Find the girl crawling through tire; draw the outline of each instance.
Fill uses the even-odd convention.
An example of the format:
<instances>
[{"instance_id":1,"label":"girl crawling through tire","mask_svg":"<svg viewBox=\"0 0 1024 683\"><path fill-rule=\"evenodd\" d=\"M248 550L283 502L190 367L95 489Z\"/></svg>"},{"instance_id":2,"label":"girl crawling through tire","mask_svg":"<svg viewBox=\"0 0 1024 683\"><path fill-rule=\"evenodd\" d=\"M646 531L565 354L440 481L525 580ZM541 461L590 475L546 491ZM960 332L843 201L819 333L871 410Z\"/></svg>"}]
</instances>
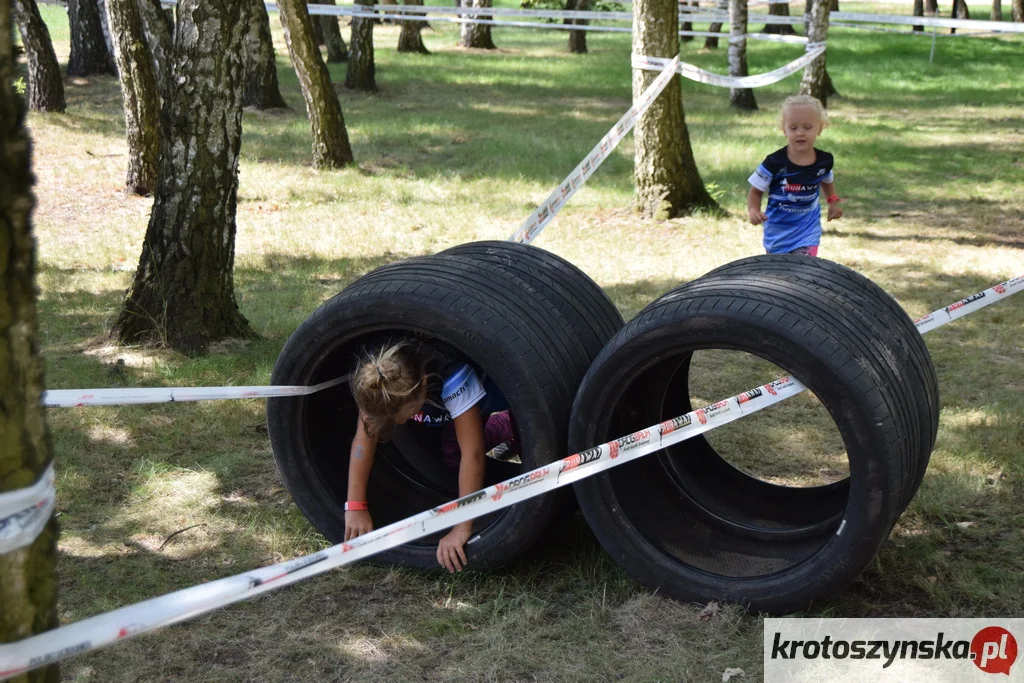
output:
<instances>
[{"instance_id":1,"label":"girl crawling through tire","mask_svg":"<svg viewBox=\"0 0 1024 683\"><path fill-rule=\"evenodd\" d=\"M359 415L350 453L347 499L345 506L345 541L373 530L367 497L367 486L377 443L389 440L395 427L410 420L425 426L442 428L441 457L447 466L458 469L458 490L460 498L484 487L485 452L503 445L511 455L519 451L514 418L507 409L494 412L505 401L500 391L491 382L484 383L463 356L446 345L434 341L404 340L397 343L388 343L364 355L353 372L351 384ZM471 536L473 519L454 526L438 543L437 562L450 572L461 571L467 560L464 547Z\"/></svg>"}]
</instances>

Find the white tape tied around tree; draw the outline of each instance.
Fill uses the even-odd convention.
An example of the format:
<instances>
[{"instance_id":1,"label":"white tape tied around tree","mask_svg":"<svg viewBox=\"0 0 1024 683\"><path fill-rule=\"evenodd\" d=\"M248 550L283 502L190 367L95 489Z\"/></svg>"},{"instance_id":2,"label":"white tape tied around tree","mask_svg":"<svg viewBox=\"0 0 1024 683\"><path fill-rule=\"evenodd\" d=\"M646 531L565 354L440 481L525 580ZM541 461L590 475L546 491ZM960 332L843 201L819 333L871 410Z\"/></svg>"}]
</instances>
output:
<instances>
[{"instance_id":1,"label":"white tape tied around tree","mask_svg":"<svg viewBox=\"0 0 1024 683\"><path fill-rule=\"evenodd\" d=\"M52 462L36 482L30 487L0 494L0 556L30 545L41 534L52 514L56 498L54 469Z\"/></svg>"},{"instance_id":2,"label":"white tape tied around tree","mask_svg":"<svg viewBox=\"0 0 1024 683\"><path fill-rule=\"evenodd\" d=\"M347 543L339 544L318 553L170 593L9 644L0 645L0 680L164 626L170 625L356 561L458 524L505 508L649 454L764 409L802 392L806 387L788 376L584 451L363 535ZM1024 290L1024 274L936 311L916 322L921 334Z\"/></svg>"}]
</instances>

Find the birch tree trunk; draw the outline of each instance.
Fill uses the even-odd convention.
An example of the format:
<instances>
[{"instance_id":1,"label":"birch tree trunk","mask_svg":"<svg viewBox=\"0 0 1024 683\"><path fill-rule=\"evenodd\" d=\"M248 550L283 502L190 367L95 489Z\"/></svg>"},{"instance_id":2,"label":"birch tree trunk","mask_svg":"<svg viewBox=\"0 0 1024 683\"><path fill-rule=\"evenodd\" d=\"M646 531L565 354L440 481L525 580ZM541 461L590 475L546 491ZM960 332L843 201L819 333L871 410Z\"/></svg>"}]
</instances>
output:
<instances>
[{"instance_id":1,"label":"birch tree trunk","mask_svg":"<svg viewBox=\"0 0 1024 683\"><path fill-rule=\"evenodd\" d=\"M769 24L764 27L763 32L769 34L790 35L794 35L795 31L791 25L785 24ZM778 16L790 16L790 8L789 3L778 3L769 5L769 15Z\"/></svg>"},{"instance_id":2,"label":"birch tree trunk","mask_svg":"<svg viewBox=\"0 0 1024 683\"><path fill-rule=\"evenodd\" d=\"M397 51L405 53L411 53L430 54L425 46L422 39L421 32L425 22L419 21L401 21L401 30L398 42ZM422 5L424 0L405 0L405 5Z\"/></svg>"},{"instance_id":3,"label":"birch tree trunk","mask_svg":"<svg viewBox=\"0 0 1024 683\"><path fill-rule=\"evenodd\" d=\"M26 487L36 482L52 458L50 437L41 400L44 385L43 364L39 351L35 273L35 245L30 219L35 202L32 191L31 144L25 124L25 104L11 88L15 76L12 4L0 1L0 188L0 329L0 494ZM52 517L40 536L30 545L0 555L0 643L12 643L57 627L57 525ZM35 683L59 680L59 668L54 664L15 679Z\"/></svg>"},{"instance_id":4,"label":"birch tree trunk","mask_svg":"<svg viewBox=\"0 0 1024 683\"><path fill-rule=\"evenodd\" d=\"M1002 21L1002 13L1001 0L992 0L992 6L990 14L990 21Z\"/></svg>"},{"instance_id":5,"label":"birch tree trunk","mask_svg":"<svg viewBox=\"0 0 1024 683\"><path fill-rule=\"evenodd\" d=\"M827 106L827 98L831 94L827 78L826 63L827 50L805 67L800 89L801 94L811 95L821 101L823 106ZM826 42L828 37L829 15L829 0L813 0L807 24L807 35L809 44Z\"/></svg>"},{"instance_id":6,"label":"birch tree trunk","mask_svg":"<svg viewBox=\"0 0 1024 683\"><path fill-rule=\"evenodd\" d=\"M642 215L663 220L687 214L701 208L719 209L705 189L694 160L685 120L679 75L675 76L645 114L638 119L634 132L635 150L634 174L636 185L637 208ZM678 27L678 8L676 0L636 0L633 5L633 54L672 59L679 54ZM657 76L657 72L634 68L632 79L633 99L637 99Z\"/></svg>"},{"instance_id":7,"label":"birch tree trunk","mask_svg":"<svg viewBox=\"0 0 1024 683\"><path fill-rule=\"evenodd\" d=\"M913 5L913 16L918 17L924 16L924 0L914 0ZM918 32L922 32L924 29L923 25L913 25L913 31Z\"/></svg>"},{"instance_id":8,"label":"birch tree trunk","mask_svg":"<svg viewBox=\"0 0 1024 683\"><path fill-rule=\"evenodd\" d=\"M140 195L151 195L157 184L157 162L160 146L160 97L153 63L142 28L140 14L135 0L106 0L109 24L114 45L124 104L126 134L129 151L126 185L130 191Z\"/></svg>"},{"instance_id":9,"label":"birch tree trunk","mask_svg":"<svg viewBox=\"0 0 1024 683\"><path fill-rule=\"evenodd\" d=\"M730 35L728 53L729 75L733 77L743 77L748 75L747 55L748 5L746 0L728 0L730 16ZM730 104L732 108L747 111L752 111L758 109L753 90L748 88L730 88Z\"/></svg>"},{"instance_id":10,"label":"birch tree trunk","mask_svg":"<svg viewBox=\"0 0 1024 683\"><path fill-rule=\"evenodd\" d=\"M717 49L719 45L719 38L716 36L708 36L705 40L704 49ZM717 0L715 10L717 12L728 12L729 8L729 0ZM724 25L720 22L710 24L709 31L716 33L722 32L723 26Z\"/></svg>"},{"instance_id":11,"label":"birch tree trunk","mask_svg":"<svg viewBox=\"0 0 1024 683\"><path fill-rule=\"evenodd\" d=\"M693 26L691 21L683 21L680 31L693 31ZM681 35L678 39L682 42L689 42L694 40L694 36L690 35ZM689 0L682 0L680 3L680 8L684 6L691 6ZM687 13L683 12L683 16L685 17ZM695 1L694 4L698 4Z\"/></svg>"},{"instance_id":12,"label":"birch tree trunk","mask_svg":"<svg viewBox=\"0 0 1024 683\"><path fill-rule=\"evenodd\" d=\"M112 56L108 50L103 31L103 25L97 0L68 0L68 10L70 37L70 55L67 68L68 76L83 76L112 74L116 73Z\"/></svg>"},{"instance_id":13,"label":"birch tree trunk","mask_svg":"<svg viewBox=\"0 0 1024 683\"><path fill-rule=\"evenodd\" d=\"M172 43L173 27L161 5L159 0L138 0L138 5L142 28L147 42L147 46L152 59L159 90L161 94L165 92L170 76L170 67L173 47Z\"/></svg>"},{"instance_id":14,"label":"birch tree trunk","mask_svg":"<svg viewBox=\"0 0 1024 683\"><path fill-rule=\"evenodd\" d=\"M491 36L491 26L484 24L461 24L461 35L459 45L466 48L489 49L496 49ZM489 8L493 7L492 0L463 0L462 4L463 8ZM484 20L490 20L494 17L477 14L473 18Z\"/></svg>"},{"instance_id":15,"label":"birch tree trunk","mask_svg":"<svg viewBox=\"0 0 1024 683\"><path fill-rule=\"evenodd\" d=\"M245 57L245 82L243 92L243 106L252 106L259 110L284 109L289 108L280 92L277 71L276 56L273 44L268 14L263 0L241 0L243 14L247 28L243 49Z\"/></svg>"},{"instance_id":16,"label":"birch tree trunk","mask_svg":"<svg viewBox=\"0 0 1024 683\"><path fill-rule=\"evenodd\" d=\"M189 356L207 353L210 342L229 337L254 336L236 303L233 284L233 268L243 85L246 77L242 50L247 28L244 20L248 15L237 0L181 0L177 7L178 23L173 53L174 85L165 101L164 116L169 126L161 145L159 181L139 265L113 332L122 343L155 343L171 347Z\"/></svg>"},{"instance_id":17,"label":"birch tree trunk","mask_svg":"<svg viewBox=\"0 0 1024 683\"><path fill-rule=\"evenodd\" d=\"M333 15L319 15L315 20L318 24L327 49L327 63L343 63L348 61L348 49L341 34L338 17ZM330 5L335 6L335 0L315 0L315 4Z\"/></svg>"},{"instance_id":18,"label":"birch tree trunk","mask_svg":"<svg viewBox=\"0 0 1024 683\"><path fill-rule=\"evenodd\" d=\"M35 0L13 0L13 12L19 28L28 64L28 105L30 110L44 112L64 112L66 107L65 97L60 67L55 54L49 32L40 14Z\"/></svg>"},{"instance_id":19,"label":"birch tree trunk","mask_svg":"<svg viewBox=\"0 0 1024 683\"><path fill-rule=\"evenodd\" d=\"M311 131L313 164L314 168L339 168L352 163L353 157L340 104L332 84L328 70L313 36L313 25L304 0L278 0L278 10L281 16L286 41L300 84L306 104Z\"/></svg>"},{"instance_id":20,"label":"birch tree trunk","mask_svg":"<svg viewBox=\"0 0 1024 683\"><path fill-rule=\"evenodd\" d=\"M374 19L353 17L351 26L349 60L346 74L345 87L350 89L368 92L376 92L373 35ZM374 0L355 0L356 7L374 5Z\"/></svg>"},{"instance_id":21,"label":"birch tree trunk","mask_svg":"<svg viewBox=\"0 0 1024 683\"><path fill-rule=\"evenodd\" d=\"M585 54L588 52L587 41L587 31L581 30L569 31L568 46L568 52L575 54ZM588 11L591 7L591 0L567 0L567 10ZM585 19L567 19L564 24L571 25L588 25L589 21Z\"/></svg>"},{"instance_id":22,"label":"birch tree trunk","mask_svg":"<svg viewBox=\"0 0 1024 683\"><path fill-rule=\"evenodd\" d=\"M1024 0L1012 0L1012 21L1017 22L1024 22Z\"/></svg>"}]
</instances>

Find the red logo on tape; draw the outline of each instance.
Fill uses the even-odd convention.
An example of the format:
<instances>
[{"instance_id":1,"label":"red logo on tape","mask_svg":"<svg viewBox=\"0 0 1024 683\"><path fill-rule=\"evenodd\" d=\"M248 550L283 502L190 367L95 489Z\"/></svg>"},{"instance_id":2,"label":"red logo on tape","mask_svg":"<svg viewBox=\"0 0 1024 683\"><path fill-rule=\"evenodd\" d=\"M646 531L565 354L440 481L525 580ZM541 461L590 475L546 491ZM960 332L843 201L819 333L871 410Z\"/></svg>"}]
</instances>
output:
<instances>
[{"instance_id":1,"label":"red logo on tape","mask_svg":"<svg viewBox=\"0 0 1024 683\"><path fill-rule=\"evenodd\" d=\"M1016 660L1018 653L1017 643L1013 635L1007 629L997 626L990 626L979 631L972 640L970 647L971 659L978 668L987 673L1002 673L1009 676L1011 667Z\"/></svg>"}]
</instances>

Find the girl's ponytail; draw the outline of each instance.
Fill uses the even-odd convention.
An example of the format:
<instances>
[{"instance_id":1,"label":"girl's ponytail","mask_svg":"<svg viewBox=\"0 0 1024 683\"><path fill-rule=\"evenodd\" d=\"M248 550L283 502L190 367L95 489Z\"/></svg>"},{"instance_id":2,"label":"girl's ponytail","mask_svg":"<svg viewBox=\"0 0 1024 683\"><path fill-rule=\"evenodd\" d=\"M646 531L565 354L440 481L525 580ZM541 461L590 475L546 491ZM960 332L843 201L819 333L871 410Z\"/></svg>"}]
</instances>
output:
<instances>
[{"instance_id":1,"label":"girl's ponytail","mask_svg":"<svg viewBox=\"0 0 1024 683\"><path fill-rule=\"evenodd\" d=\"M414 346L409 341L385 345L375 352L366 353L358 362L354 372L351 385L355 400L364 417L364 426L368 435L382 441L388 440L395 426L395 415L405 406L421 397L423 390L424 369L422 361Z\"/></svg>"}]
</instances>

